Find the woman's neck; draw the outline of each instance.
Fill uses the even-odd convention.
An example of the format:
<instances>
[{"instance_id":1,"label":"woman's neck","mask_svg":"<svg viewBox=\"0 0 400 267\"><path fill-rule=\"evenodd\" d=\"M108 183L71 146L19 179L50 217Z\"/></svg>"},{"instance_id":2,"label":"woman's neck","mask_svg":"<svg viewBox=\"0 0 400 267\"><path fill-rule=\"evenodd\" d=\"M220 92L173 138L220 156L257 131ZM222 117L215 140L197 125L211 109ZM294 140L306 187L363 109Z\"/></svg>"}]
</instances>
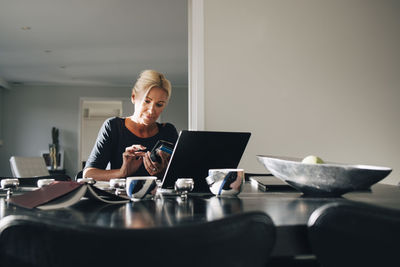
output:
<instances>
[{"instance_id":1,"label":"woman's neck","mask_svg":"<svg viewBox=\"0 0 400 267\"><path fill-rule=\"evenodd\" d=\"M125 124L126 128L137 136L142 138L146 138L151 137L158 133L158 127L156 123L150 124L149 125L140 123L139 122L135 120L133 116L125 118Z\"/></svg>"}]
</instances>

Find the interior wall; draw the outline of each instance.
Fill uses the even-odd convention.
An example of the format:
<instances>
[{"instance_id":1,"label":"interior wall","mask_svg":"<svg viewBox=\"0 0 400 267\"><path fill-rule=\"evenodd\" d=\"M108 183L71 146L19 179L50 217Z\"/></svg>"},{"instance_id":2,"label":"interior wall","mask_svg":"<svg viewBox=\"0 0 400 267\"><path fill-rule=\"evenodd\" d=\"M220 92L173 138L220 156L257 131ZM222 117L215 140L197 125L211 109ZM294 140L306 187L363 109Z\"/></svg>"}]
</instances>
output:
<instances>
[{"instance_id":1,"label":"interior wall","mask_svg":"<svg viewBox=\"0 0 400 267\"><path fill-rule=\"evenodd\" d=\"M178 132L182 130L188 129L188 88L183 86L176 86L178 87L173 86L172 90L171 97L167 106L163 112L161 116L161 122L170 122L176 127Z\"/></svg>"},{"instance_id":2,"label":"interior wall","mask_svg":"<svg viewBox=\"0 0 400 267\"><path fill-rule=\"evenodd\" d=\"M261 172L266 171L256 159L257 154L296 156L301 158L313 153L328 161L355 164L367 164L393 167L393 172L382 182L392 184L399 183L400 163L400 125L397 120L400 116L400 30L400 2L392 0L299 0L204 0L205 90L205 130L251 131L252 136L240 164L246 171Z\"/></svg>"},{"instance_id":3,"label":"interior wall","mask_svg":"<svg viewBox=\"0 0 400 267\"><path fill-rule=\"evenodd\" d=\"M111 100L110 99L94 100L81 99L81 109L80 113L81 118L80 137L80 154L79 161L78 165L84 166L84 162L86 162L95 144L98 134L99 130L103 124L105 120L111 117L118 116L124 116L122 109L123 105L123 101L115 99ZM124 102L129 103L133 107L132 103L125 97ZM130 112L126 112L126 116L130 116L133 112L129 111Z\"/></svg>"},{"instance_id":4,"label":"interior wall","mask_svg":"<svg viewBox=\"0 0 400 267\"><path fill-rule=\"evenodd\" d=\"M52 142L51 137L51 127L58 127L60 134L60 146L64 151L64 166L67 171L67 174L73 177L81 167L77 166L78 158L79 105L81 97L109 97L130 98L131 88L113 87L73 87L51 86L19 86L3 92L4 103L3 112L3 136L4 144L0 148L0 177L12 176L9 163L9 159L12 155L21 156L39 156L41 151L48 149L48 145ZM167 108L170 114L187 113L187 99L185 104L178 101L172 105L170 104ZM181 115L176 121L172 115L169 119L173 123L183 127L185 123L180 121ZM176 90L173 96L180 100L179 92L181 91ZM182 90L182 94L187 95L187 91ZM186 118L186 126L187 128L187 116ZM174 111L176 109L181 111Z\"/></svg>"},{"instance_id":5,"label":"interior wall","mask_svg":"<svg viewBox=\"0 0 400 267\"><path fill-rule=\"evenodd\" d=\"M2 138L3 136L2 129L3 115L4 111L3 113L3 93L4 89L0 87L0 147L1 147L3 142Z\"/></svg>"}]
</instances>

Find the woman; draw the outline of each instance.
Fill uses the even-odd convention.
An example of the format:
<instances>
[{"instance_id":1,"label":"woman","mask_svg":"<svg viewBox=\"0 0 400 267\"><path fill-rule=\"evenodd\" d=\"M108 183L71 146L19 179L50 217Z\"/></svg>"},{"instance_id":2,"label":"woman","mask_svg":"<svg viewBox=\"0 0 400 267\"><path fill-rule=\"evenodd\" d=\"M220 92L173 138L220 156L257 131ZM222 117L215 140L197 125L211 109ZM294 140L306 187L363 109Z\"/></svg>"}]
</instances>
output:
<instances>
[{"instance_id":1,"label":"woman","mask_svg":"<svg viewBox=\"0 0 400 267\"><path fill-rule=\"evenodd\" d=\"M125 118L114 117L105 121L99 132L96 143L90 155L83 172L83 177L90 177L96 180L108 180L112 178L116 178L132 176L144 176L151 175L161 178L165 171L170 157L168 153L159 150L158 154L161 158L161 162L155 162L150 159L150 151L158 140L164 140L170 142L175 143L178 135L175 127L171 123L161 124L156 122L166 106L171 95L171 85L164 75L154 70L145 70L140 75L132 91L131 100L135 106L135 110L132 116ZM111 170L105 170L109 162L111 165Z\"/></svg>"}]
</instances>

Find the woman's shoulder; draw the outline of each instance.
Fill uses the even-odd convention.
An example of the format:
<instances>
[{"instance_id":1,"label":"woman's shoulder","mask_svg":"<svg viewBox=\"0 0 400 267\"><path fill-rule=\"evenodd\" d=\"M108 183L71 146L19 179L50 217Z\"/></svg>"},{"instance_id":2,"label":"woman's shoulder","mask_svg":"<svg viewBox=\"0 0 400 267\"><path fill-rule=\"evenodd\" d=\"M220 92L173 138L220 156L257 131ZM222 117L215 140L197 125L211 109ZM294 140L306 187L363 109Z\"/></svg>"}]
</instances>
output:
<instances>
[{"instance_id":1,"label":"woman's shoulder","mask_svg":"<svg viewBox=\"0 0 400 267\"><path fill-rule=\"evenodd\" d=\"M105 120L105 122L108 122L110 124L114 124L123 122L125 119L126 118L118 117L111 117Z\"/></svg>"},{"instance_id":2,"label":"woman's shoulder","mask_svg":"<svg viewBox=\"0 0 400 267\"><path fill-rule=\"evenodd\" d=\"M106 119L103 124L103 127L109 130L113 130L118 128L122 126L124 122L124 118L118 117L111 117L107 119Z\"/></svg>"},{"instance_id":3,"label":"woman's shoulder","mask_svg":"<svg viewBox=\"0 0 400 267\"><path fill-rule=\"evenodd\" d=\"M109 125L119 125L123 123L125 119L126 118L116 117L111 117L107 119L104 122L104 124Z\"/></svg>"},{"instance_id":4,"label":"woman's shoulder","mask_svg":"<svg viewBox=\"0 0 400 267\"><path fill-rule=\"evenodd\" d=\"M159 126L160 129L164 131L172 131L177 132L176 127L171 123L160 123Z\"/></svg>"},{"instance_id":5,"label":"woman's shoulder","mask_svg":"<svg viewBox=\"0 0 400 267\"><path fill-rule=\"evenodd\" d=\"M163 123L159 124L160 133L173 137L173 139L176 139L177 135L178 135L176 127L173 124L169 123Z\"/></svg>"}]
</instances>

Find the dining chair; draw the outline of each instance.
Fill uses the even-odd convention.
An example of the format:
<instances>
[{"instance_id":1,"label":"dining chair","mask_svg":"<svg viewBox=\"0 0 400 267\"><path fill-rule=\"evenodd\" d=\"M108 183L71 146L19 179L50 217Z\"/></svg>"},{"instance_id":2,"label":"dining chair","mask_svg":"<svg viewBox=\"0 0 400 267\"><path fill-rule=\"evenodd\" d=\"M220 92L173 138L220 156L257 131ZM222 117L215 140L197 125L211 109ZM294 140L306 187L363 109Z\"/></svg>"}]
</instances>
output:
<instances>
[{"instance_id":1,"label":"dining chair","mask_svg":"<svg viewBox=\"0 0 400 267\"><path fill-rule=\"evenodd\" d=\"M75 175L74 180L76 181L81 178L83 178L83 170L80 171Z\"/></svg>"},{"instance_id":2,"label":"dining chair","mask_svg":"<svg viewBox=\"0 0 400 267\"><path fill-rule=\"evenodd\" d=\"M0 220L0 258L3 266L94 266L98 267L107 266L190 266L266 266L275 241L275 227L271 219L267 214L260 212L249 212L226 217L215 221L191 223L175 226L138 229L118 228L71 224L66 221L19 215L10 215Z\"/></svg>"},{"instance_id":3,"label":"dining chair","mask_svg":"<svg viewBox=\"0 0 400 267\"><path fill-rule=\"evenodd\" d=\"M400 210L397 210L376 206L353 202L350 203L335 203L327 204L314 211L310 217L308 224L308 231L309 241L313 252L323 267L335 266L348 267L361 266L365 267L372 266L398 266L400 261L398 256L399 248L398 244L400 239Z\"/></svg>"},{"instance_id":4,"label":"dining chair","mask_svg":"<svg viewBox=\"0 0 400 267\"><path fill-rule=\"evenodd\" d=\"M42 176L48 176L49 174L45 161L43 157L24 157L12 156L10 159L10 165L13 176L19 178L27 177Z\"/></svg>"}]
</instances>

